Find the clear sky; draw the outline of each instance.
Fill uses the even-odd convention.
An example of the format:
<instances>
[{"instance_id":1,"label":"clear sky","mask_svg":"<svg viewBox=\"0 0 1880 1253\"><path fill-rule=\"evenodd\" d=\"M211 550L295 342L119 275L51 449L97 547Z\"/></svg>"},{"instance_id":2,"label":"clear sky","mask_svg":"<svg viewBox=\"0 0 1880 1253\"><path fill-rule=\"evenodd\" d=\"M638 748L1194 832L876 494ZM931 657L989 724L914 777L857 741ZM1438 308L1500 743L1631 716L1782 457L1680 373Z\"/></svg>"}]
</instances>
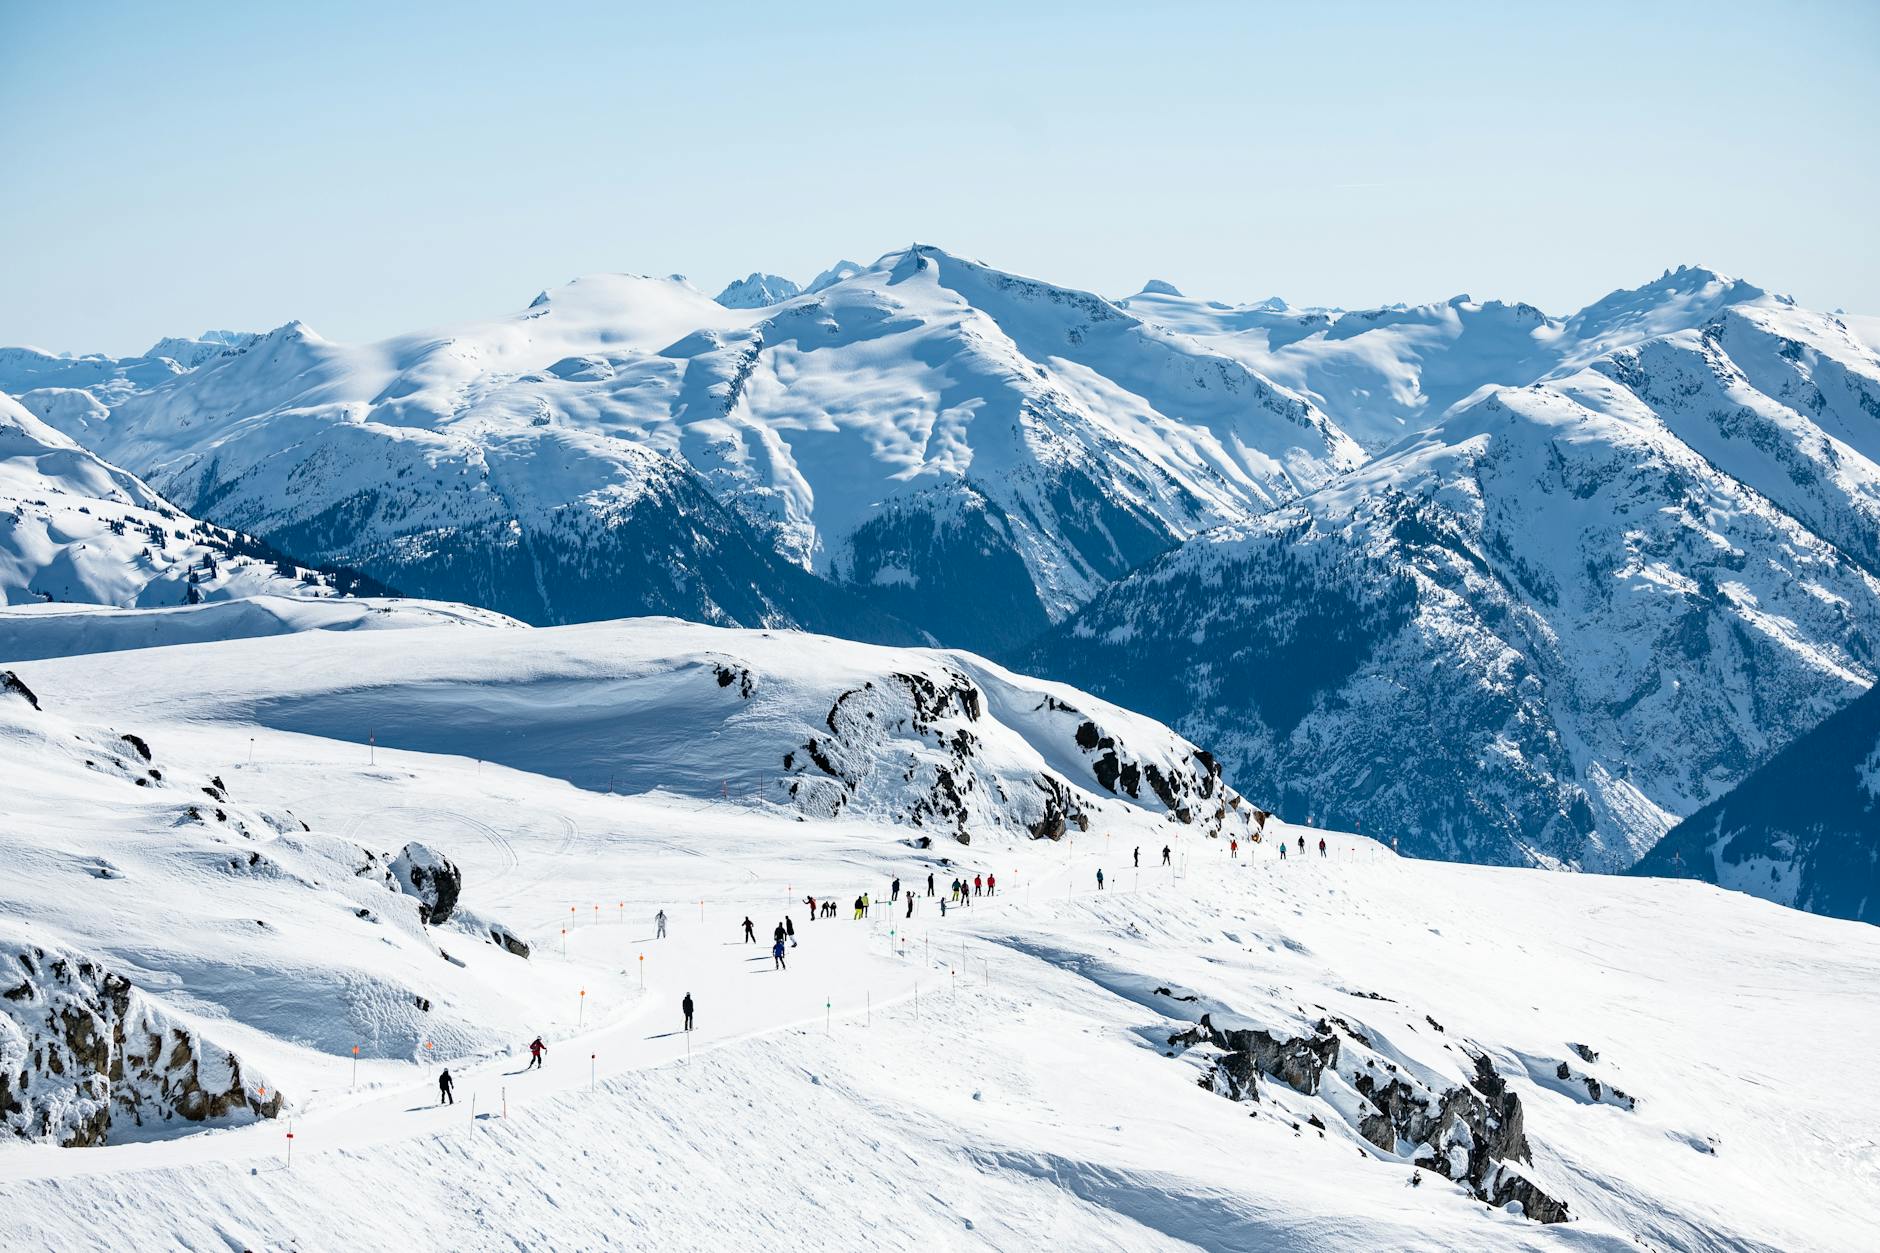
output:
<instances>
[{"instance_id":1,"label":"clear sky","mask_svg":"<svg viewBox=\"0 0 1880 1253\"><path fill-rule=\"evenodd\" d=\"M1712 265L1820 307L1880 313L1880 3L1370 4L742 4L58 4L0 0L0 343L120 353L212 326L262 330L299 316L331 338L360 339L517 308L541 289L588 271L683 272L709 292L756 267L804 280L842 256L864 261L915 239L1114 297L1161 276L1193 295L1353 306L1471 295L1527 300L1559 313L1684 261Z\"/></svg>"}]
</instances>

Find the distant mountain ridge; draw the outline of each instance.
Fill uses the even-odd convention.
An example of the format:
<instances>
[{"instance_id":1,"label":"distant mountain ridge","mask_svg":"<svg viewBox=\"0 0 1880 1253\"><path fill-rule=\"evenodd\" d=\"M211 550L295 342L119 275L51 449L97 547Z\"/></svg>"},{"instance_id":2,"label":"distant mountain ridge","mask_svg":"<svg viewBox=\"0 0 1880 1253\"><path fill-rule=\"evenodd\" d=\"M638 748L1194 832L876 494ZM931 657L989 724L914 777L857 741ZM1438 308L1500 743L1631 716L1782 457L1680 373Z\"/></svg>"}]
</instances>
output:
<instances>
[{"instance_id":1,"label":"distant mountain ridge","mask_svg":"<svg viewBox=\"0 0 1880 1253\"><path fill-rule=\"evenodd\" d=\"M805 287L758 271L714 301L679 280L598 275L549 290L515 315L364 345L333 344L300 324L124 362L0 351L0 378L29 382L22 403L102 456L136 470L191 509L319 559L351 563L414 593L489 606L539 624L657 612L726 625L797 626L855 637L965 646L1137 706L1215 748L1237 784L1306 815L1393 835L1424 855L1606 869L1627 867L1683 816L1713 800L1873 681L1880 627L1880 364L1857 319L1813 313L1744 281L1684 266L1562 318L1528 305L1469 299L1356 310L1200 301L1159 280L1116 302L915 244L864 267L842 262Z\"/></svg>"}]
</instances>

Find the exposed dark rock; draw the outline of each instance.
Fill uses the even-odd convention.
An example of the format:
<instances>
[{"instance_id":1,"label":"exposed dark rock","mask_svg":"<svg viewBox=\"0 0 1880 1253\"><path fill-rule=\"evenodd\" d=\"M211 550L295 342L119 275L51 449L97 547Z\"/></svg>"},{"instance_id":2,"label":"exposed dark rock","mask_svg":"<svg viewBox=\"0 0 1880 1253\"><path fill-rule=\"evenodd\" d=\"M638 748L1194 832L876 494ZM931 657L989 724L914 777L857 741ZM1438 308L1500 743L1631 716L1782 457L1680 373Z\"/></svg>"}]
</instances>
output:
<instances>
[{"instance_id":1,"label":"exposed dark rock","mask_svg":"<svg viewBox=\"0 0 1880 1253\"><path fill-rule=\"evenodd\" d=\"M146 741L134 734L126 733L120 736L121 740L129 745L147 762L152 761L152 753Z\"/></svg>"},{"instance_id":2,"label":"exposed dark rock","mask_svg":"<svg viewBox=\"0 0 1880 1253\"><path fill-rule=\"evenodd\" d=\"M493 941L511 953L525 959L529 958L531 953L530 946L506 927L499 924L491 924L490 934Z\"/></svg>"},{"instance_id":3,"label":"exposed dark rock","mask_svg":"<svg viewBox=\"0 0 1880 1253\"><path fill-rule=\"evenodd\" d=\"M415 842L406 844L389 868L400 889L420 902L420 916L425 924L435 926L447 920L454 909L462 888L462 873L447 858L424 845Z\"/></svg>"},{"instance_id":4,"label":"exposed dark rock","mask_svg":"<svg viewBox=\"0 0 1880 1253\"><path fill-rule=\"evenodd\" d=\"M0 671L0 692L12 693L26 700L34 710L40 710L41 707L35 693L11 670Z\"/></svg>"}]
</instances>

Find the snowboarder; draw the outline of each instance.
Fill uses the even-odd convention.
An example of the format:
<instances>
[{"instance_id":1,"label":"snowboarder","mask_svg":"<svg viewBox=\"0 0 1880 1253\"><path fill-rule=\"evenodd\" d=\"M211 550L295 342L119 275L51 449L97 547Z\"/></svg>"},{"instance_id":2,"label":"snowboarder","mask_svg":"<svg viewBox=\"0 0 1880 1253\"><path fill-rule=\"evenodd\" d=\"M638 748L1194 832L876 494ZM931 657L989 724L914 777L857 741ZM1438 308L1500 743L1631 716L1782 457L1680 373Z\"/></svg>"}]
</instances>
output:
<instances>
[{"instance_id":1,"label":"snowboarder","mask_svg":"<svg viewBox=\"0 0 1880 1253\"><path fill-rule=\"evenodd\" d=\"M774 969L781 970L786 969L785 960L785 945L780 937L773 946L772 952L774 963Z\"/></svg>"},{"instance_id":2,"label":"snowboarder","mask_svg":"<svg viewBox=\"0 0 1880 1253\"><path fill-rule=\"evenodd\" d=\"M449 1071L445 1069L439 1075L440 1105L449 1104L454 1104L454 1081Z\"/></svg>"},{"instance_id":3,"label":"snowboarder","mask_svg":"<svg viewBox=\"0 0 1880 1253\"><path fill-rule=\"evenodd\" d=\"M787 915L784 921L785 934L786 934L792 947L797 946L796 934L794 929L793 920Z\"/></svg>"},{"instance_id":4,"label":"snowboarder","mask_svg":"<svg viewBox=\"0 0 1880 1253\"><path fill-rule=\"evenodd\" d=\"M935 895L935 879L934 874L930 871L927 877L927 896L931 897Z\"/></svg>"},{"instance_id":5,"label":"snowboarder","mask_svg":"<svg viewBox=\"0 0 1880 1253\"><path fill-rule=\"evenodd\" d=\"M1096 878L1097 886L1099 891L1103 890L1104 886L1104 872L1100 867L1096 872Z\"/></svg>"},{"instance_id":6,"label":"snowboarder","mask_svg":"<svg viewBox=\"0 0 1880 1253\"><path fill-rule=\"evenodd\" d=\"M1162 851L1161 864L1167 866L1171 864L1171 851L1170 846L1165 845Z\"/></svg>"},{"instance_id":7,"label":"snowboarder","mask_svg":"<svg viewBox=\"0 0 1880 1253\"><path fill-rule=\"evenodd\" d=\"M1327 844L1325 839L1321 837L1318 842L1318 850L1322 858L1327 857Z\"/></svg>"},{"instance_id":8,"label":"snowboarder","mask_svg":"<svg viewBox=\"0 0 1880 1253\"><path fill-rule=\"evenodd\" d=\"M547 1047L538 1035L528 1047L531 1054L531 1061L525 1069L541 1068Z\"/></svg>"},{"instance_id":9,"label":"snowboarder","mask_svg":"<svg viewBox=\"0 0 1880 1253\"><path fill-rule=\"evenodd\" d=\"M666 938L667 917L666 912L662 909L657 912L655 917L656 927L656 938Z\"/></svg>"},{"instance_id":10,"label":"snowboarder","mask_svg":"<svg viewBox=\"0 0 1880 1253\"><path fill-rule=\"evenodd\" d=\"M988 872L986 879L986 895L990 896L996 893L996 876Z\"/></svg>"},{"instance_id":11,"label":"snowboarder","mask_svg":"<svg viewBox=\"0 0 1880 1253\"><path fill-rule=\"evenodd\" d=\"M689 991L682 999L683 1025L683 1030L688 1032L694 1029L694 1003Z\"/></svg>"},{"instance_id":12,"label":"snowboarder","mask_svg":"<svg viewBox=\"0 0 1880 1253\"><path fill-rule=\"evenodd\" d=\"M747 943L755 943L754 924L748 915L744 920L742 925Z\"/></svg>"}]
</instances>

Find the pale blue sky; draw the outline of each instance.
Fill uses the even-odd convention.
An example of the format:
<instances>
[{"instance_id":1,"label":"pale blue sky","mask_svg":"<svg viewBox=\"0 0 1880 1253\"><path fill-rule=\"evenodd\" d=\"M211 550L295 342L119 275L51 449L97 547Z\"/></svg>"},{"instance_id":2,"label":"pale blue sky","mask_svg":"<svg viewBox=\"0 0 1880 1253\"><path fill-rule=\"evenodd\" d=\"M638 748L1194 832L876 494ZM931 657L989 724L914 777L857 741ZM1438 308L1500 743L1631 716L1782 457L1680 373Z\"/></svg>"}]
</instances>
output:
<instances>
[{"instance_id":1,"label":"pale blue sky","mask_svg":"<svg viewBox=\"0 0 1880 1253\"><path fill-rule=\"evenodd\" d=\"M266 328L299 316L332 338L365 338L519 307L540 289L588 271L683 272L708 291L756 267L803 279L842 256L864 261L914 239L1113 296L1160 276L1199 296L1356 305L1470 294L1528 300L1559 313L1681 262L1704 262L1822 307L1880 312L1880 4L1813 4L842 4L62 5L0 1L0 344L124 352L207 327Z\"/></svg>"}]
</instances>

